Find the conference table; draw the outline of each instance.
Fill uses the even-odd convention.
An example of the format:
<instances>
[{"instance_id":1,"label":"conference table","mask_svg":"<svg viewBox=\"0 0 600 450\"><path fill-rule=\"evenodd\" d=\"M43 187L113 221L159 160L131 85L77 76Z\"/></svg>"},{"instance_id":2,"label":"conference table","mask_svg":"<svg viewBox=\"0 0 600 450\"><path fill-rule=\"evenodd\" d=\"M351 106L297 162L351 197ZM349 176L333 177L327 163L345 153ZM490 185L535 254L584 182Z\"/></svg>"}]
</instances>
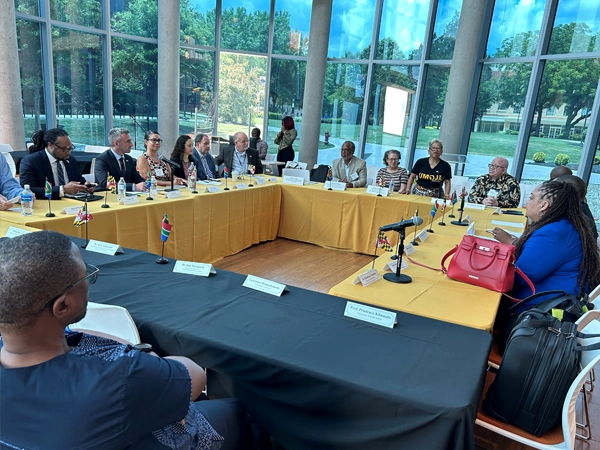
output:
<instances>
[{"instance_id":1,"label":"conference table","mask_svg":"<svg viewBox=\"0 0 600 450\"><path fill-rule=\"evenodd\" d=\"M388 328L344 317L345 299L292 287L280 297L243 287L245 276L222 270L209 277L173 273L173 264L161 265L155 263L156 255L126 248L124 254L112 256L82 250L85 261L100 268L100 278L90 289L90 301L125 306L135 320L143 342L151 343L160 354L185 355L217 374L219 384L245 404L251 416L288 449L397 449L402 448L473 449L475 417L492 337L484 331L399 312L396 326Z\"/></svg>"}]
</instances>

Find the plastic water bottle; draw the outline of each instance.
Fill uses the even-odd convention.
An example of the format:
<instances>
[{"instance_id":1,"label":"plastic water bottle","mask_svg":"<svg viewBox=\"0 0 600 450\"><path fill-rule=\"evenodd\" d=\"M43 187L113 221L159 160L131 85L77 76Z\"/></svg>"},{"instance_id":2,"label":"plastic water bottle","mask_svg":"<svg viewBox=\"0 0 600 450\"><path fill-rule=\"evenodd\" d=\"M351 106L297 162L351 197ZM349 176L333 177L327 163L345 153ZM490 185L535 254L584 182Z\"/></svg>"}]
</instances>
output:
<instances>
[{"instance_id":1,"label":"plastic water bottle","mask_svg":"<svg viewBox=\"0 0 600 450\"><path fill-rule=\"evenodd\" d=\"M21 194L21 206L22 212L21 210L23 216L32 216L33 210L33 194L31 190L29 185L25 185L23 190Z\"/></svg>"},{"instance_id":2,"label":"plastic water bottle","mask_svg":"<svg viewBox=\"0 0 600 450\"><path fill-rule=\"evenodd\" d=\"M389 191L389 195L392 195L394 192L394 185L393 181L390 181Z\"/></svg>"},{"instance_id":3,"label":"plastic water bottle","mask_svg":"<svg viewBox=\"0 0 600 450\"><path fill-rule=\"evenodd\" d=\"M118 183L117 191L118 199L119 202L123 200L125 198L126 194L126 184L123 177L121 177Z\"/></svg>"},{"instance_id":4,"label":"plastic water bottle","mask_svg":"<svg viewBox=\"0 0 600 450\"><path fill-rule=\"evenodd\" d=\"M157 181L155 176L156 175L152 174L151 179L150 193L150 197L156 198L158 195L157 185Z\"/></svg>"},{"instance_id":5,"label":"plastic water bottle","mask_svg":"<svg viewBox=\"0 0 600 450\"><path fill-rule=\"evenodd\" d=\"M193 161L190 165L188 180L188 188L191 192L196 191L197 176L196 167L195 168Z\"/></svg>"}]
</instances>

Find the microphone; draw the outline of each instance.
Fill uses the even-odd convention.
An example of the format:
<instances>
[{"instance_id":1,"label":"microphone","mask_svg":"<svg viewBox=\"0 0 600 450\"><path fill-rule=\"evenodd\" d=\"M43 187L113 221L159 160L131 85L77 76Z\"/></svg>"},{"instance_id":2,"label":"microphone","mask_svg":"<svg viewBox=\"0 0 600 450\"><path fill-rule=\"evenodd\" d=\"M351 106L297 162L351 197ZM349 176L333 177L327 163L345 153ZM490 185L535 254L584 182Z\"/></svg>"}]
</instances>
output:
<instances>
[{"instance_id":1,"label":"microphone","mask_svg":"<svg viewBox=\"0 0 600 450\"><path fill-rule=\"evenodd\" d=\"M380 227L379 230L384 232L389 231L397 231L403 228L420 225L423 223L423 219L419 216L415 216L410 219Z\"/></svg>"},{"instance_id":2,"label":"microphone","mask_svg":"<svg viewBox=\"0 0 600 450\"><path fill-rule=\"evenodd\" d=\"M165 162L177 168L181 168L181 165L171 160L166 158L162 155L160 155L159 158L160 160Z\"/></svg>"}]
</instances>

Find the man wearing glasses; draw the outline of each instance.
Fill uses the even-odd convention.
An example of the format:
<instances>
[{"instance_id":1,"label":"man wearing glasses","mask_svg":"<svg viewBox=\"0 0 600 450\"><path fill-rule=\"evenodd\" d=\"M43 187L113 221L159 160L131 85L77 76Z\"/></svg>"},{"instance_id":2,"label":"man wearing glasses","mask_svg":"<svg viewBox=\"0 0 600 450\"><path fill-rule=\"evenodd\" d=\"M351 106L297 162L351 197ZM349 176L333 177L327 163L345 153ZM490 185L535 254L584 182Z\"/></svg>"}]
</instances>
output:
<instances>
[{"instance_id":1,"label":"man wearing glasses","mask_svg":"<svg viewBox=\"0 0 600 450\"><path fill-rule=\"evenodd\" d=\"M496 157L488 167L488 174L478 177L471 190L469 196L469 202L483 204L487 206L493 206L505 208L514 208L518 207L520 200L520 189L519 184L515 178L507 173L508 164L508 160L501 157Z\"/></svg>"},{"instance_id":2,"label":"man wearing glasses","mask_svg":"<svg viewBox=\"0 0 600 450\"><path fill-rule=\"evenodd\" d=\"M71 154L74 147L68 134L64 129L54 128L46 131L41 130L34 133L31 139L33 143L28 150L30 154L21 160L19 173L20 173L19 181L22 186L29 185L38 200L45 198L45 183L47 179L52 186L52 200L58 200L67 194L72 195L80 193L93 192L95 185L87 184L79 169L77 161Z\"/></svg>"},{"instance_id":3,"label":"man wearing glasses","mask_svg":"<svg viewBox=\"0 0 600 450\"><path fill-rule=\"evenodd\" d=\"M244 132L236 132L233 137L234 144L224 148L214 160L217 166L224 164L231 175L235 170L240 174L248 174L248 165L254 165L256 174L263 174L263 167L258 155L258 151L248 147L249 142L248 137Z\"/></svg>"},{"instance_id":4,"label":"man wearing glasses","mask_svg":"<svg viewBox=\"0 0 600 450\"><path fill-rule=\"evenodd\" d=\"M0 242L0 378L2 385L0 392L0 448L44 448L69 449L73 448L136 449L245 449L253 437L244 408L236 399L208 400L191 404L201 393L206 383L206 376L202 368L188 358L176 356L161 358L107 338L65 330L68 325L78 322L86 315L89 285L95 283L100 269L84 263L78 248L67 236L51 231L40 231Z\"/></svg>"}]
</instances>

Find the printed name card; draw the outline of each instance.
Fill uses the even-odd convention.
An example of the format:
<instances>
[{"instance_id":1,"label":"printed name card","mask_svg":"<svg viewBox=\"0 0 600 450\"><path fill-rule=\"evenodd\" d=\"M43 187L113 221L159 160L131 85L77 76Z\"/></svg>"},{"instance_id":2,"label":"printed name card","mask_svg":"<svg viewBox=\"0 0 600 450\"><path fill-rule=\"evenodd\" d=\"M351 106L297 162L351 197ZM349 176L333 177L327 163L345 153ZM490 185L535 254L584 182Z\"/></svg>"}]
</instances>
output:
<instances>
[{"instance_id":1,"label":"printed name card","mask_svg":"<svg viewBox=\"0 0 600 450\"><path fill-rule=\"evenodd\" d=\"M330 190L328 189L339 191L345 191L346 189L346 184L342 182L328 181L326 181L324 187L324 188Z\"/></svg>"},{"instance_id":2,"label":"printed name card","mask_svg":"<svg viewBox=\"0 0 600 450\"><path fill-rule=\"evenodd\" d=\"M397 323L396 317L396 313L381 309L349 301L348 301L344 312L344 316L391 328Z\"/></svg>"},{"instance_id":3,"label":"printed name card","mask_svg":"<svg viewBox=\"0 0 600 450\"><path fill-rule=\"evenodd\" d=\"M274 177L270 177L269 179L268 177L268 181L273 182L277 182L279 181L278 178Z\"/></svg>"},{"instance_id":4,"label":"printed name card","mask_svg":"<svg viewBox=\"0 0 600 450\"><path fill-rule=\"evenodd\" d=\"M302 177L297 177L287 175L283 177L283 183L285 184L298 185L303 186L304 184L304 178Z\"/></svg>"},{"instance_id":5,"label":"printed name card","mask_svg":"<svg viewBox=\"0 0 600 450\"><path fill-rule=\"evenodd\" d=\"M239 189L239 190L248 188L249 187L245 184L243 183L239 183L234 185L234 188Z\"/></svg>"},{"instance_id":6,"label":"printed name card","mask_svg":"<svg viewBox=\"0 0 600 450\"><path fill-rule=\"evenodd\" d=\"M437 202L439 206L440 205L445 201L442 199L437 198L433 197L432 199L431 197L431 204L435 204ZM451 207L452 206L452 202L449 200L445 200L446 205L447 207ZM465 205L466 207L466 204Z\"/></svg>"},{"instance_id":7,"label":"printed name card","mask_svg":"<svg viewBox=\"0 0 600 450\"><path fill-rule=\"evenodd\" d=\"M165 191L165 197L168 199L178 198L182 196L181 191L179 190L176 190L172 191Z\"/></svg>"},{"instance_id":8,"label":"printed name card","mask_svg":"<svg viewBox=\"0 0 600 450\"><path fill-rule=\"evenodd\" d=\"M266 181L265 179L261 177L258 177L255 179L255 183L258 185L266 185Z\"/></svg>"},{"instance_id":9,"label":"printed name card","mask_svg":"<svg viewBox=\"0 0 600 450\"><path fill-rule=\"evenodd\" d=\"M504 213L503 212L500 207L497 207L492 213L492 214L496 214L500 215Z\"/></svg>"},{"instance_id":10,"label":"printed name card","mask_svg":"<svg viewBox=\"0 0 600 450\"><path fill-rule=\"evenodd\" d=\"M354 285L361 283L364 287L366 287L371 284L380 279L380 277L376 269L371 269L362 274L358 275L358 277L351 283Z\"/></svg>"},{"instance_id":11,"label":"printed name card","mask_svg":"<svg viewBox=\"0 0 600 450\"><path fill-rule=\"evenodd\" d=\"M396 272L397 264L398 264L398 260L393 260L387 264L384 269L388 269L392 271L392 272ZM409 267L405 260L402 260L401 264L400 269L401 270L407 269Z\"/></svg>"},{"instance_id":12,"label":"printed name card","mask_svg":"<svg viewBox=\"0 0 600 450\"><path fill-rule=\"evenodd\" d=\"M466 231L466 235L469 235L474 236L475 234L475 222L471 222L469 226L468 226Z\"/></svg>"},{"instance_id":13,"label":"printed name card","mask_svg":"<svg viewBox=\"0 0 600 450\"><path fill-rule=\"evenodd\" d=\"M486 206L482 204L470 203L465 203L464 207L468 209L481 210L485 210Z\"/></svg>"},{"instance_id":14,"label":"printed name card","mask_svg":"<svg viewBox=\"0 0 600 450\"><path fill-rule=\"evenodd\" d=\"M388 187L384 187L372 185L368 185L370 186L367 186L366 194L372 195L383 196L388 196L389 194L389 189Z\"/></svg>"},{"instance_id":15,"label":"printed name card","mask_svg":"<svg viewBox=\"0 0 600 450\"><path fill-rule=\"evenodd\" d=\"M175 264L173 271L175 273L181 273L199 276L207 277L211 274L216 274L216 271L212 265L213 264L199 263L179 260Z\"/></svg>"},{"instance_id":16,"label":"printed name card","mask_svg":"<svg viewBox=\"0 0 600 450\"><path fill-rule=\"evenodd\" d=\"M220 192L220 191L219 187L215 186L207 186L206 190L204 191L211 193L213 193Z\"/></svg>"},{"instance_id":17,"label":"printed name card","mask_svg":"<svg viewBox=\"0 0 600 450\"><path fill-rule=\"evenodd\" d=\"M416 252L416 250L412 243L409 243L404 246L404 252L408 257Z\"/></svg>"},{"instance_id":18,"label":"printed name card","mask_svg":"<svg viewBox=\"0 0 600 450\"><path fill-rule=\"evenodd\" d=\"M88 245L87 243L86 250L88 251L113 256L118 253L119 254L123 254L124 252L121 247L117 244L109 243L101 241L93 240L89 240Z\"/></svg>"},{"instance_id":19,"label":"printed name card","mask_svg":"<svg viewBox=\"0 0 600 450\"><path fill-rule=\"evenodd\" d=\"M139 201L137 195L133 196L125 196L119 203L123 205L129 205L139 203Z\"/></svg>"},{"instance_id":20,"label":"printed name card","mask_svg":"<svg viewBox=\"0 0 600 450\"><path fill-rule=\"evenodd\" d=\"M22 235L30 233L30 231L24 230L16 227L10 226L9 226L5 234L5 237L9 238L13 238Z\"/></svg>"},{"instance_id":21,"label":"printed name card","mask_svg":"<svg viewBox=\"0 0 600 450\"><path fill-rule=\"evenodd\" d=\"M277 296L281 296L284 291L288 291L286 285L251 275L248 275L246 279L243 284L243 286L252 289L269 294Z\"/></svg>"},{"instance_id":22,"label":"printed name card","mask_svg":"<svg viewBox=\"0 0 600 450\"><path fill-rule=\"evenodd\" d=\"M426 241L429 236L429 233L424 229L417 234L415 238L420 240L423 244Z\"/></svg>"},{"instance_id":23,"label":"printed name card","mask_svg":"<svg viewBox=\"0 0 600 450\"><path fill-rule=\"evenodd\" d=\"M463 221L469 223L471 223L473 221L471 217L467 213L467 216L463 218Z\"/></svg>"},{"instance_id":24,"label":"printed name card","mask_svg":"<svg viewBox=\"0 0 600 450\"><path fill-rule=\"evenodd\" d=\"M77 215L82 208L81 204L77 206L73 206L65 207L61 212L62 214L71 215Z\"/></svg>"}]
</instances>

